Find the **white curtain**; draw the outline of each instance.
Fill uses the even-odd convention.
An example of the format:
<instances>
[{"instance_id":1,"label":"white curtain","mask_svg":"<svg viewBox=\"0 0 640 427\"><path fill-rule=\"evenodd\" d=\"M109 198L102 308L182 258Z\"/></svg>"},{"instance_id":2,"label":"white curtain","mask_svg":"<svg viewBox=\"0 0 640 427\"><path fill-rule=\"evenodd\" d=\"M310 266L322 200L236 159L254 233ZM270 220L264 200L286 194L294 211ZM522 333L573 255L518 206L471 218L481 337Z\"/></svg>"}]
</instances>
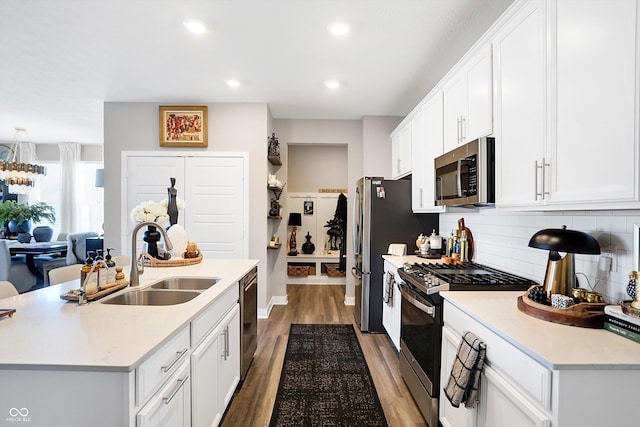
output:
<instances>
[{"instance_id":1,"label":"white curtain","mask_svg":"<svg viewBox=\"0 0 640 427\"><path fill-rule=\"evenodd\" d=\"M81 145L74 143L59 143L61 172L61 200L60 211L58 217L58 221L60 225L60 231L63 233L69 233L78 232L78 214L76 196L77 192L76 185L77 181L78 167L81 157Z\"/></svg>"}]
</instances>

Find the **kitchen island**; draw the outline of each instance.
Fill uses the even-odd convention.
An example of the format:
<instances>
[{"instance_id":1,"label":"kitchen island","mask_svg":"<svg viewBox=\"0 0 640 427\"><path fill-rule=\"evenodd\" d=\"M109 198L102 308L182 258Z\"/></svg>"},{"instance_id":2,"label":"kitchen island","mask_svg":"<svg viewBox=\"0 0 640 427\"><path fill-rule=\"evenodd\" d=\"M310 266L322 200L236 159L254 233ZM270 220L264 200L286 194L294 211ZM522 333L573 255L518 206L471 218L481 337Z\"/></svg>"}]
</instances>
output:
<instances>
[{"instance_id":1,"label":"kitchen island","mask_svg":"<svg viewBox=\"0 0 640 427\"><path fill-rule=\"evenodd\" d=\"M640 344L604 330L566 326L537 319L518 311L516 300L523 292L458 292L441 292L445 300L441 384L445 388L462 334L467 331L473 332L487 344L486 363L482 374L479 406L473 410L452 407L441 389L440 418L443 426L601 426L605 425L636 426L637 386L640 382Z\"/></svg>"},{"instance_id":2,"label":"kitchen island","mask_svg":"<svg viewBox=\"0 0 640 427\"><path fill-rule=\"evenodd\" d=\"M115 305L94 301L84 306L61 300L59 295L79 286L79 280L1 300L2 308L15 308L14 317L0 319L0 335L2 343L0 354L0 426L26 422L33 426L72 425L113 426L178 425L177 418L190 425L192 395L190 389L200 383L198 375L206 376L211 365L200 366L197 362L207 359L233 361L232 370L223 366L217 371L229 371L233 376L231 382L237 384L235 361L239 362L238 281L257 264L257 260L205 260L199 264L185 267L147 268L140 278L140 289L165 278L176 277L221 278L217 283L190 301L181 304L162 306ZM170 413L153 412L174 401L179 403L177 410ZM214 406L215 397L208 390L210 406ZM218 405L216 417L225 411ZM130 287L116 293L131 292ZM218 347L222 348L223 356L218 356ZM210 348L215 350L210 354L205 351Z\"/></svg>"}]
</instances>

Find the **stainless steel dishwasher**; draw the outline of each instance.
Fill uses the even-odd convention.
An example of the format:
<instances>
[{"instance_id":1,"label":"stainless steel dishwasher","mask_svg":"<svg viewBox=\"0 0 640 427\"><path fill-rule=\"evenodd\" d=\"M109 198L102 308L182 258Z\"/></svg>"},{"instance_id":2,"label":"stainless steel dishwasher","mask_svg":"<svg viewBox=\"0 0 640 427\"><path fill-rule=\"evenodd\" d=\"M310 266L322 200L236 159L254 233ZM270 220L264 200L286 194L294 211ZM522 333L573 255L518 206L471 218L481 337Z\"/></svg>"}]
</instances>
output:
<instances>
[{"instance_id":1,"label":"stainless steel dishwasher","mask_svg":"<svg viewBox=\"0 0 640 427\"><path fill-rule=\"evenodd\" d=\"M244 276L240 281L240 315L242 323L241 328L241 356L242 354L241 365L240 380L244 381L246 375L254 356L257 346L257 267L254 267L251 271Z\"/></svg>"}]
</instances>

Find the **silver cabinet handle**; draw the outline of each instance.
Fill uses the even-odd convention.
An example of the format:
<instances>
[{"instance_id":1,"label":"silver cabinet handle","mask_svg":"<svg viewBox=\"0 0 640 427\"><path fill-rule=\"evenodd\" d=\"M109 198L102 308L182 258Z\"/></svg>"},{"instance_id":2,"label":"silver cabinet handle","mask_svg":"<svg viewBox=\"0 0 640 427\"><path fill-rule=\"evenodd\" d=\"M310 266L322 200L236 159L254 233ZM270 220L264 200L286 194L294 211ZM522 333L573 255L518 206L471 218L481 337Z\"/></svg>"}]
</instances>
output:
<instances>
[{"instance_id":1,"label":"silver cabinet handle","mask_svg":"<svg viewBox=\"0 0 640 427\"><path fill-rule=\"evenodd\" d=\"M188 374L185 378L179 379L177 381L177 385L176 387L168 397L163 397L162 401L163 400L164 404L169 404L180 390L186 382L189 377Z\"/></svg>"},{"instance_id":2,"label":"silver cabinet handle","mask_svg":"<svg viewBox=\"0 0 640 427\"><path fill-rule=\"evenodd\" d=\"M461 124L460 126L461 140L463 143L466 139L466 135L465 128L466 118L463 116L461 116Z\"/></svg>"},{"instance_id":3,"label":"silver cabinet handle","mask_svg":"<svg viewBox=\"0 0 640 427\"><path fill-rule=\"evenodd\" d=\"M181 358L188 350L188 348L186 348L181 351L176 352L176 357L168 364L170 365L162 366L161 368L164 373L169 372Z\"/></svg>"},{"instance_id":4,"label":"silver cabinet handle","mask_svg":"<svg viewBox=\"0 0 640 427\"><path fill-rule=\"evenodd\" d=\"M539 168L537 159L535 160L534 161L534 188L534 200L538 200L538 196L542 196L542 194L538 192L538 170Z\"/></svg>"},{"instance_id":5,"label":"silver cabinet handle","mask_svg":"<svg viewBox=\"0 0 640 427\"><path fill-rule=\"evenodd\" d=\"M225 361L228 359L229 355L229 327L227 324L224 329L222 333L222 334L224 341L224 348L223 353L222 355Z\"/></svg>"},{"instance_id":6,"label":"silver cabinet handle","mask_svg":"<svg viewBox=\"0 0 640 427\"><path fill-rule=\"evenodd\" d=\"M459 145L461 141L461 117L458 117L457 120L457 141Z\"/></svg>"},{"instance_id":7,"label":"silver cabinet handle","mask_svg":"<svg viewBox=\"0 0 640 427\"><path fill-rule=\"evenodd\" d=\"M424 189L420 188L420 206L422 209L423 205L423 190Z\"/></svg>"},{"instance_id":8,"label":"silver cabinet handle","mask_svg":"<svg viewBox=\"0 0 640 427\"><path fill-rule=\"evenodd\" d=\"M544 157L542 157L542 163L539 165L537 160L535 160L535 199L537 201L539 196L543 201L550 193L547 191L545 191L546 187L546 172L545 168L550 166L550 164L546 162ZM539 168L541 171L541 179L542 191L538 192L538 172Z\"/></svg>"},{"instance_id":9,"label":"silver cabinet handle","mask_svg":"<svg viewBox=\"0 0 640 427\"><path fill-rule=\"evenodd\" d=\"M542 159L542 198L545 200L550 193L546 190L547 186L546 181L546 168L550 166L550 164L546 162L544 156Z\"/></svg>"}]
</instances>

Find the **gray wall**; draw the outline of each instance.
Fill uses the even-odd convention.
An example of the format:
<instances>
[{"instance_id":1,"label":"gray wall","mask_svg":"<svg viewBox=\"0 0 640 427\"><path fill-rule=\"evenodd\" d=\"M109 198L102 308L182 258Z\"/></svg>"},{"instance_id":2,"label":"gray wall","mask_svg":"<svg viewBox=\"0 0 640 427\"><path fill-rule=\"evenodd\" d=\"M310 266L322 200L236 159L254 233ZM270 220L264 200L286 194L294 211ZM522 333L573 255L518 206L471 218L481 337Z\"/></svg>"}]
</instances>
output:
<instances>
[{"instance_id":1,"label":"gray wall","mask_svg":"<svg viewBox=\"0 0 640 427\"><path fill-rule=\"evenodd\" d=\"M402 121L403 117L364 116L363 119L363 176L380 176L388 179L392 179L391 156L391 143L390 134L396 127Z\"/></svg>"},{"instance_id":2,"label":"gray wall","mask_svg":"<svg viewBox=\"0 0 640 427\"><path fill-rule=\"evenodd\" d=\"M288 177L287 186L288 192L318 192L319 188L348 188L348 151L346 145L295 145L289 144L287 170Z\"/></svg>"}]
</instances>

